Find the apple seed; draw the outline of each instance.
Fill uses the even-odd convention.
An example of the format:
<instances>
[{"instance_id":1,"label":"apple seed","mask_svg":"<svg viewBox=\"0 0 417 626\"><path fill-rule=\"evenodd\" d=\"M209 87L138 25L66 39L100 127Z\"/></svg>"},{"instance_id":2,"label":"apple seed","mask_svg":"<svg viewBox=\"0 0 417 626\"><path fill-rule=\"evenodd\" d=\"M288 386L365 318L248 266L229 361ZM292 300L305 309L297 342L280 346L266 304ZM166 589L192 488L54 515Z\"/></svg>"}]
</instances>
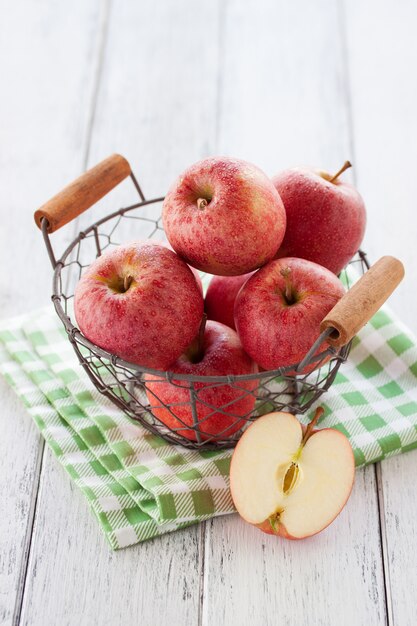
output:
<instances>
[{"instance_id":1,"label":"apple seed","mask_svg":"<svg viewBox=\"0 0 417 626\"><path fill-rule=\"evenodd\" d=\"M283 484L283 492L286 496L293 490L298 481L300 472L298 464L293 461L288 468L285 474Z\"/></svg>"}]
</instances>

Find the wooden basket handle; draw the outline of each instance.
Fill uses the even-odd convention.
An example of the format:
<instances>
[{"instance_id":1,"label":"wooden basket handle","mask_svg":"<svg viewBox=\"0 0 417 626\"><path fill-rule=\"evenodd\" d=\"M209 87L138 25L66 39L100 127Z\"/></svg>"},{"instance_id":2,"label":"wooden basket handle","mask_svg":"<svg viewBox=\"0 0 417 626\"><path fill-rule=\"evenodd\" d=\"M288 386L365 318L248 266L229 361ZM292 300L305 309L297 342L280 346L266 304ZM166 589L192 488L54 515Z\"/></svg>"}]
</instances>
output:
<instances>
[{"instance_id":1,"label":"wooden basket handle","mask_svg":"<svg viewBox=\"0 0 417 626\"><path fill-rule=\"evenodd\" d=\"M54 232L72 220L94 204L108 193L116 186L131 174L131 168L127 160L119 154L113 154L83 174L67 186L37 210L34 215L36 223L40 229L42 217L48 220L48 233Z\"/></svg>"},{"instance_id":2,"label":"wooden basket handle","mask_svg":"<svg viewBox=\"0 0 417 626\"><path fill-rule=\"evenodd\" d=\"M333 328L334 332L327 339L328 343L336 347L340 347L346 345L380 308L404 277L404 267L400 260L390 256L384 256L376 262L338 302L322 321L320 327L321 333L328 328Z\"/></svg>"}]
</instances>

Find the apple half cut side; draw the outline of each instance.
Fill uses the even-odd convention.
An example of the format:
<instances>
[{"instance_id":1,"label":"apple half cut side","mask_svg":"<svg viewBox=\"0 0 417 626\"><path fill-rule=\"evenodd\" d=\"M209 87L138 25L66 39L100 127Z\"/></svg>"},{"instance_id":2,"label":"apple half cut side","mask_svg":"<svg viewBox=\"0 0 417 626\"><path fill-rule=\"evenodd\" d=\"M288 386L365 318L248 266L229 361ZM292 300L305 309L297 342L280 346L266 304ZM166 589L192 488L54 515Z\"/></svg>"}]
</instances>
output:
<instances>
[{"instance_id":1,"label":"apple half cut side","mask_svg":"<svg viewBox=\"0 0 417 626\"><path fill-rule=\"evenodd\" d=\"M350 495L354 480L355 465L352 448L347 438L340 432L330 428L313 430L324 409L320 407L308 427L304 428L295 416L289 413L277 412L262 416L249 427L240 440L233 454L230 472L231 494L237 510L244 520L256 526L265 532L291 539L299 539L311 536L326 528L342 510Z\"/></svg>"}]
</instances>

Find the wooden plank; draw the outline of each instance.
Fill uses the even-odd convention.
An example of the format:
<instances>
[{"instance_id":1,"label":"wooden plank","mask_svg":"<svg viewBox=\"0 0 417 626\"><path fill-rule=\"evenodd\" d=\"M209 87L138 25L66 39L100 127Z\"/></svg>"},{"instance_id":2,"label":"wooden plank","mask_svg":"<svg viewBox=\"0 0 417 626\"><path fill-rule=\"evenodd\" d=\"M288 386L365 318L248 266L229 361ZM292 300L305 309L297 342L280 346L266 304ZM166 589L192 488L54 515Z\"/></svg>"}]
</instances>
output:
<instances>
[{"instance_id":1,"label":"wooden plank","mask_svg":"<svg viewBox=\"0 0 417 626\"><path fill-rule=\"evenodd\" d=\"M407 276L390 301L393 308L416 334L417 328L415 314L417 299L415 288L417 280L417 255L415 243L416 221L413 182L417 168L417 154L415 148L417 133L417 80L414 61L417 53L415 34L416 4L411 0L395 4L373 0L363 3L356 1L346 3L347 31L347 51L349 60L354 128L355 161L357 165L359 186L366 200L369 214L367 245L373 259L387 253L396 255L404 261ZM386 571L392 607L391 623L406 625L415 623L415 602L411 592L417 585L417 570L414 557L417 552L417 536L415 520L417 453L411 453L382 462L379 471L379 487L383 517Z\"/></svg>"},{"instance_id":2,"label":"wooden plank","mask_svg":"<svg viewBox=\"0 0 417 626\"><path fill-rule=\"evenodd\" d=\"M417 490L414 478L417 472L417 460L415 451L389 459L380 464L380 470L378 478L383 518L382 530L385 536L385 549L386 579L389 586L389 600L392 612L390 624L411 625L415 624L415 601L412 590L417 581L416 567L417 535L415 520L415 504L417 496Z\"/></svg>"},{"instance_id":3,"label":"wooden plank","mask_svg":"<svg viewBox=\"0 0 417 626\"><path fill-rule=\"evenodd\" d=\"M169 623L175 626L195 623L198 602L199 552L197 528L183 530L118 552L112 552L88 509L87 501L68 479L67 474L56 462L51 452L47 450L42 478L24 603L20 623L29 626L51 624L65 624L69 626L113 624L154 624L156 619L162 624Z\"/></svg>"},{"instance_id":4,"label":"wooden plank","mask_svg":"<svg viewBox=\"0 0 417 626\"><path fill-rule=\"evenodd\" d=\"M0 73L5 89L0 100L1 137L0 148L0 209L2 225L0 229L0 312L2 319L48 303L51 280L51 268L39 232L34 225L32 214L37 205L70 177L79 172L82 164L90 95L85 85L90 84L93 71L91 51L96 37L99 2L75 2L71 13L62 5L44 0L35 4L3 1L0 8ZM2 468L0 475L1 508L0 525L0 622L5 625L17 620L23 591L35 509L43 448L43 442L21 403L2 379L0 383L1 404L0 417ZM74 45L73 31L77 30L77 44Z\"/></svg>"},{"instance_id":5,"label":"wooden plank","mask_svg":"<svg viewBox=\"0 0 417 626\"><path fill-rule=\"evenodd\" d=\"M246 523L237 516L229 516L211 521L207 526L205 561L206 565L204 585L202 617L202 626L237 624L246 625L263 623L313 626L319 624L371 624L377 626L385 622L384 589L382 577L375 496L375 482L372 469L357 472L355 486L348 506L328 529L315 537L302 541L288 541L267 535Z\"/></svg>"},{"instance_id":6,"label":"wooden plank","mask_svg":"<svg viewBox=\"0 0 417 626\"><path fill-rule=\"evenodd\" d=\"M314 3L303 1L295 6L290 3L278 3L273 0L252 1L240 4L237 0L231 0L223 7L223 23L219 103L218 142L217 150L253 161L271 175L285 168L302 164L320 167L335 172L348 157L350 152L349 118L337 6L328 0L320 0Z\"/></svg>"},{"instance_id":7,"label":"wooden plank","mask_svg":"<svg viewBox=\"0 0 417 626\"><path fill-rule=\"evenodd\" d=\"M358 186L366 201L368 220L365 247L373 260L384 254L391 254L403 260L406 268L406 278L389 301L391 306L400 313L403 320L416 332L417 326L414 310L416 296L414 286L417 273L417 252L415 244L415 205L412 182L417 166L417 155L415 151L415 140L417 129L415 110L417 99L417 81L413 63L417 46L414 35L415 3L411 0L404 0L394 13L389 2L379 3L375 0L364 3L356 0L346 5L347 29L347 53L349 58L356 173ZM395 42L395 46L386 46L387 40Z\"/></svg>"},{"instance_id":8,"label":"wooden plank","mask_svg":"<svg viewBox=\"0 0 417 626\"><path fill-rule=\"evenodd\" d=\"M335 170L350 154L349 113L340 25L342 21L334 2L275 3L271 0L241 3L231 0L224 8L224 19L218 150L254 161L271 174L284 167L305 163ZM358 472L353 496L339 519L321 535L304 542L287 542L265 536L236 517L216 520L207 525L202 621L203 625L268 623L297 624L381 624L385 619L384 579L380 547L378 507L374 467Z\"/></svg>"},{"instance_id":9,"label":"wooden plank","mask_svg":"<svg viewBox=\"0 0 417 626\"><path fill-rule=\"evenodd\" d=\"M150 1L138 3L121 0L112 3L111 16L89 154L89 166L113 152L119 152L129 159L148 196L160 195L184 166L213 150L217 66L212 58L217 49L217 6L208 0L193 9L186 1L157 3ZM33 626L48 623L83 624L131 624L138 620L143 624L166 623L181 626L198 622L199 586L201 566L200 530L197 526L118 553L111 553L79 493L74 493L68 479L54 461L47 454L42 475L21 622ZM109 198L82 216L81 223L85 225L114 206ZM201 49L202 25L210 32L212 46ZM121 188L116 201L129 199ZM203 83L205 98L200 97ZM130 238L139 236L132 232Z\"/></svg>"},{"instance_id":10,"label":"wooden plank","mask_svg":"<svg viewBox=\"0 0 417 626\"><path fill-rule=\"evenodd\" d=\"M21 596L25 578L27 558L29 549L43 449L43 444L36 427L30 419L21 402L10 389L5 381L0 378L0 396L2 400L0 415L0 425L2 436L0 486L1 497L0 540L0 624L11 624L16 603Z\"/></svg>"}]
</instances>

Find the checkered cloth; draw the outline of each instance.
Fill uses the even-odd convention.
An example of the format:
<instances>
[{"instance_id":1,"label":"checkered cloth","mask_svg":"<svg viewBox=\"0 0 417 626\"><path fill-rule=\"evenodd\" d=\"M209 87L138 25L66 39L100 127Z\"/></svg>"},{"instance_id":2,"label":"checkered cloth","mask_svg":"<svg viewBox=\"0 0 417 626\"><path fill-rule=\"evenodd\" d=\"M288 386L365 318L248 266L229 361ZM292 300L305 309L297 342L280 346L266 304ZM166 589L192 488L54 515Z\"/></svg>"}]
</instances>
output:
<instances>
[{"instance_id":1,"label":"checkered cloth","mask_svg":"<svg viewBox=\"0 0 417 626\"><path fill-rule=\"evenodd\" d=\"M49 309L0 323L0 371L22 399L51 449L88 500L112 548L119 549L202 520L234 511L228 484L231 451L194 451L169 444L132 421L96 390L79 364L56 314ZM320 403L326 409L321 425L334 427L345 433L352 445L358 467L417 447L417 346L412 334L385 308L376 314L355 340L348 362L342 366L335 381ZM307 422L309 417L301 416L300 421Z\"/></svg>"}]
</instances>

